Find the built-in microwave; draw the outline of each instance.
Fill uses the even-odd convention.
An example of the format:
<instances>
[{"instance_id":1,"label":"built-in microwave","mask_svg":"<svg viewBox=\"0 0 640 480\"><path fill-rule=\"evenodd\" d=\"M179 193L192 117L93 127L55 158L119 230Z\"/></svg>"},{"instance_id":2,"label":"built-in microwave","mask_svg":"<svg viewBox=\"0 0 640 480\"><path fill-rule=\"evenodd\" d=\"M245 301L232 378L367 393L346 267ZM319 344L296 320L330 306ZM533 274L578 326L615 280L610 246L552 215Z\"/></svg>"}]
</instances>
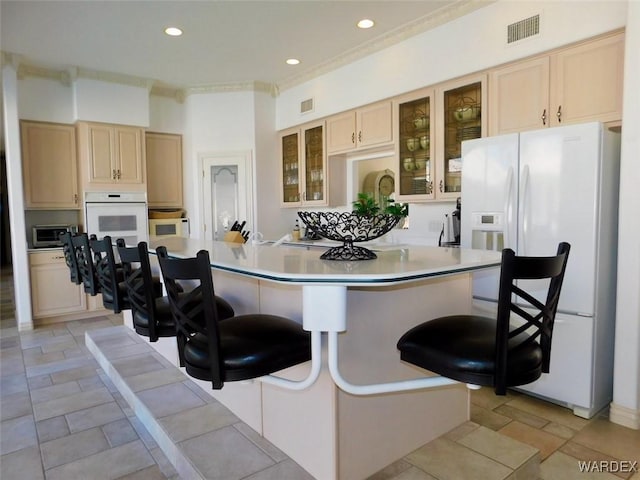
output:
<instances>
[{"instance_id":1,"label":"built-in microwave","mask_svg":"<svg viewBox=\"0 0 640 480\"><path fill-rule=\"evenodd\" d=\"M70 225L66 224L62 225L58 224L59 225L34 225L32 228L32 244L34 248L41 248L62 247L62 241L60 237L61 234L66 232L77 233L78 230L77 225Z\"/></svg>"},{"instance_id":2,"label":"built-in microwave","mask_svg":"<svg viewBox=\"0 0 640 480\"><path fill-rule=\"evenodd\" d=\"M150 236L174 236L189 237L189 218L170 218L168 219L149 219L149 232Z\"/></svg>"}]
</instances>

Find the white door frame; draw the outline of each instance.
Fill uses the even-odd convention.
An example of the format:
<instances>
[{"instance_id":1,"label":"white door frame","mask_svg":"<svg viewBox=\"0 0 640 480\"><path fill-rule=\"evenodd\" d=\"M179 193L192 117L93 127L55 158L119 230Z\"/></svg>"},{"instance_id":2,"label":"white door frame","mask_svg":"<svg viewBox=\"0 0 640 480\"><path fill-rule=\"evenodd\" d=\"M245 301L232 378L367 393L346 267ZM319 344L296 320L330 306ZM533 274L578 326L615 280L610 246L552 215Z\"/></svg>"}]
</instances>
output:
<instances>
[{"instance_id":1,"label":"white door frame","mask_svg":"<svg viewBox=\"0 0 640 480\"><path fill-rule=\"evenodd\" d=\"M253 175L252 154L250 150L237 151L207 152L198 154L198 166L200 173L200 189L199 202L201 206L200 211L200 239L213 240L213 228L210 224L211 217L211 168L217 166L236 166L238 170L239 199L238 208L240 212L246 212L246 217L237 220L246 220L245 230L254 231L254 220L253 215L254 209L253 194L254 188Z\"/></svg>"}]
</instances>

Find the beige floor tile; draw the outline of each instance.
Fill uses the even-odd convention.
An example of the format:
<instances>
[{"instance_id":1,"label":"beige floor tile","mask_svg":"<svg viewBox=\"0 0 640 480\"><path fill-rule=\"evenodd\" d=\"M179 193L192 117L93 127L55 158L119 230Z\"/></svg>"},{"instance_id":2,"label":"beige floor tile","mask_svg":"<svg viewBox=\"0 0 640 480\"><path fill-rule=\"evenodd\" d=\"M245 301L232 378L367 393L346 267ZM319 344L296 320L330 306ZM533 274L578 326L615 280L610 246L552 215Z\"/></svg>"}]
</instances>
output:
<instances>
[{"instance_id":1,"label":"beige floor tile","mask_svg":"<svg viewBox=\"0 0 640 480\"><path fill-rule=\"evenodd\" d=\"M576 434L572 441L621 460L635 460L640 466L640 430L633 430L613 423L602 418L597 418L591 422Z\"/></svg>"},{"instance_id":2,"label":"beige floor tile","mask_svg":"<svg viewBox=\"0 0 640 480\"><path fill-rule=\"evenodd\" d=\"M501 463L515 470L516 469L538 455L538 450L531 446L481 426L469 434L458 440L458 443Z\"/></svg>"},{"instance_id":3,"label":"beige floor tile","mask_svg":"<svg viewBox=\"0 0 640 480\"><path fill-rule=\"evenodd\" d=\"M232 427L226 427L204 435L184 441L180 445L187 457L195 464L202 475L206 478L233 479L244 478L275 464L270 458ZM242 452L241 456L237 452Z\"/></svg>"},{"instance_id":4,"label":"beige floor tile","mask_svg":"<svg viewBox=\"0 0 640 480\"><path fill-rule=\"evenodd\" d=\"M149 351L142 354L134 356L124 357L113 361L112 364L116 371L123 377L127 377L141 374L158 370L162 370L165 368L162 363L155 358Z\"/></svg>"},{"instance_id":5,"label":"beige floor tile","mask_svg":"<svg viewBox=\"0 0 640 480\"><path fill-rule=\"evenodd\" d=\"M66 415L66 419L71 432L75 432L84 430L98 426L102 426L119 419L125 418L124 414L116 402L110 402L73 412Z\"/></svg>"},{"instance_id":6,"label":"beige floor tile","mask_svg":"<svg viewBox=\"0 0 640 480\"><path fill-rule=\"evenodd\" d=\"M524 395L522 395L508 402L507 405L540 417L569 427L575 430L579 430L588 424L589 421L573 414L572 410L540 400L536 398Z\"/></svg>"},{"instance_id":7,"label":"beige floor tile","mask_svg":"<svg viewBox=\"0 0 640 480\"><path fill-rule=\"evenodd\" d=\"M41 444L42 457L45 470L72 462L87 456L109 449L109 445L102 431L98 428L87 430Z\"/></svg>"},{"instance_id":8,"label":"beige floor tile","mask_svg":"<svg viewBox=\"0 0 640 480\"><path fill-rule=\"evenodd\" d=\"M576 459L584 461L609 462L613 469L616 465L621 465L618 460L603 453L588 448L571 441L561 447L559 451ZM618 472L614 475L624 479L629 479L632 474L631 469L624 468L620 468Z\"/></svg>"},{"instance_id":9,"label":"beige floor tile","mask_svg":"<svg viewBox=\"0 0 640 480\"><path fill-rule=\"evenodd\" d=\"M471 407L471 421L477 424L482 425L493 430L498 430L508 424L512 419L503 415L498 414L492 411L472 404Z\"/></svg>"},{"instance_id":10,"label":"beige floor tile","mask_svg":"<svg viewBox=\"0 0 640 480\"><path fill-rule=\"evenodd\" d=\"M61 371L50 374L51 379L54 384L68 382L74 380L79 380L84 378L91 377L96 375L96 371L98 367L96 363L90 362L87 366L86 362L81 367Z\"/></svg>"},{"instance_id":11,"label":"beige floor tile","mask_svg":"<svg viewBox=\"0 0 640 480\"><path fill-rule=\"evenodd\" d=\"M577 432L569 427L553 422L549 422L542 430L562 438L569 439L573 437Z\"/></svg>"},{"instance_id":12,"label":"beige floor tile","mask_svg":"<svg viewBox=\"0 0 640 480\"><path fill-rule=\"evenodd\" d=\"M137 392L173 383L182 382L187 378L181 370L174 368L145 373L127 378L127 384L133 392Z\"/></svg>"},{"instance_id":13,"label":"beige floor tile","mask_svg":"<svg viewBox=\"0 0 640 480\"><path fill-rule=\"evenodd\" d=\"M38 439L35 424L32 414L30 414L25 416L3 421L0 424L0 454L3 455L17 451L24 448L38 445Z\"/></svg>"},{"instance_id":14,"label":"beige floor tile","mask_svg":"<svg viewBox=\"0 0 640 480\"><path fill-rule=\"evenodd\" d=\"M31 397L34 404L53 400L75 394L81 392L81 389L77 381L72 381L70 382L57 384L46 387L31 390Z\"/></svg>"},{"instance_id":15,"label":"beige floor tile","mask_svg":"<svg viewBox=\"0 0 640 480\"><path fill-rule=\"evenodd\" d=\"M555 452L544 462L540 465L540 478L543 480L619 480L619 477L605 472L589 472L581 471L578 460L561 452Z\"/></svg>"},{"instance_id":16,"label":"beige floor tile","mask_svg":"<svg viewBox=\"0 0 640 480\"><path fill-rule=\"evenodd\" d=\"M508 391L506 396L496 395L493 389L488 387L483 387L477 390L471 390L471 403L486 409L492 410L519 396L519 394L511 391Z\"/></svg>"},{"instance_id":17,"label":"beige floor tile","mask_svg":"<svg viewBox=\"0 0 640 480\"><path fill-rule=\"evenodd\" d=\"M155 418L160 418L190 409L205 405L205 403L189 389L181 383L175 383L150 389L139 392L138 397L149 410ZM170 403L166 399L171 399Z\"/></svg>"},{"instance_id":18,"label":"beige floor tile","mask_svg":"<svg viewBox=\"0 0 640 480\"><path fill-rule=\"evenodd\" d=\"M479 479L488 480L504 479L512 473L511 469L469 449L455 442L439 438L406 456L405 460L431 475L441 480L475 480Z\"/></svg>"},{"instance_id":19,"label":"beige floor tile","mask_svg":"<svg viewBox=\"0 0 640 480\"><path fill-rule=\"evenodd\" d=\"M95 390L87 391L45 402L33 405L34 416L37 421L46 419L88 408L110 402L114 399L105 387Z\"/></svg>"},{"instance_id":20,"label":"beige floor tile","mask_svg":"<svg viewBox=\"0 0 640 480\"><path fill-rule=\"evenodd\" d=\"M480 427L480 425L472 421L468 421L448 432L444 435L444 439L445 438L452 441L456 441L460 439L469 434Z\"/></svg>"},{"instance_id":21,"label":"beige floor tile","mask_svg":"<svg viewBox=\"0 0 640 480\"><path fill-rule=\"evenodd\" d=\"M106 480L120 477L143 469L152 466L154 462L153 458L139 439L135 441L112 449L105 450L101 452L46 471L47 480L63 480L87 478L87 472L91 472L91 480Z\"/></svg>"},{"instance_id":22,"label":"beige floor tile","mask_svg":"<svg viewBox=\"0 0 640 480\"><path fill-rule=\"evenodd\" d=\"M549 420L511 406L512 405L502 405L493 410L494 412L505 416L536 428L541 429L549 423Z\"/></svg>"},{"instance_id":23,"label":"beige floor tile","mask_svg":"<svg viewBox=\"0 0 640 480\"><path fill-rule=\"evenodd\" d=\"M25 479L34 480L44 480L44 475L41 462L40 451L36 445L31 447L25 448L10 454L3 455L0 462L0 477L4 480L21 480Z\"/></svg>"},{"instance_id":24,"label":"beige floor tile","mask_svg":"<svg viewBox=\"0 0 640 480\"><path fill-rule=\"evenodd\" d=\"M398 460L371 476L366 479L369 480L386 480L397 479L399 474L404 472L409 469L414 468L411 464L403 460Z\"/></svg>"},{"instance_id":25,"label":"beige floor tile","mask_svg":"<svg viewBox=\"0 0 640 480\"><path fill-rule=\"evenodd\" d=\"M167 477L162 473L157 465L153 465L153 466L142 469L130 474L121 477L117 480L165 480Z\"/></svg>"},{"instance_id":26,"label":"beige floor tile","mask_svg":"<svg viewBox=\"0 0 640 480\"><path fill-rule=\"evenodd\" d=\"M291 480L316 480L311 475L290 459L285 461L269 467L246 478L246 480L280 480L284 479Z\"/></svg>"},{"instance_id":27,"label":"beige floor tile","mask_svg":"<svg viewBox=\"0 0 640 480\"><path fill-rule=\"evenodd\" d=\"M231 425L239 420L234 414L221 404L217 403L213 403L172 414L160 419L160 423L173 441L178 442L191 438Z\"/></svg>"},{"instance_id":28,"label":"beige floor tile","mask_svg":"<svg viewBox=\"0 0 640 480\"><path fill-rule=\"evenodd\" d=\"M566 440L546 432L534 428L528 425L515 421L511 423L499 430L499 433L503 434L529 445L539 450L542 461L567 441Z\"/></svg>"}]
</instances>

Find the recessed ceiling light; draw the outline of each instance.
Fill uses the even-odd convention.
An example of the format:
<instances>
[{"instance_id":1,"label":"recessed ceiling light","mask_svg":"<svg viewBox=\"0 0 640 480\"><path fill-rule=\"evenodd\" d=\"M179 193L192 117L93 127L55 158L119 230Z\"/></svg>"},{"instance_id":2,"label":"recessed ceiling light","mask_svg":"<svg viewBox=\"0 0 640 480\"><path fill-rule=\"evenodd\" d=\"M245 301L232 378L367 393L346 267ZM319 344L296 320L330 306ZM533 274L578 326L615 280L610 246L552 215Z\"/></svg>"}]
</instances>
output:
<instances>
[{"instance_id":1,"label":"recessed ceiling light","mask_svg":"<svg viewBox=\"0 0 640 480\"><path fill-rule=\"evenodd\" d=\"M300 60L294 58L290 58L286 60L286 63L290 65L298 65L300 62Z\"/></svg>"},{"instance_id":2,"label":"recessed ceiling light","mask_svg":"<svg viewBox=\"0 0 640 480\"><path fill-rule=\"evenodd\" d=\"M183 32L180 28L174 27L168 27L164 29L165 34L166 34L170 36L180 36L184 33Z\"/></svg>"},{"instance_id":3,"label":"recessed ceiling light","mask_svg":"<svg viewBox=\"0 0 640 480\"><path fill-rule=\"evenodd\" d=\"M373 20L367 19L361 19L357 24L358 27L362 29L367 29L373 27L375 23L374 22Z\"/></svg>"}]
</instances>

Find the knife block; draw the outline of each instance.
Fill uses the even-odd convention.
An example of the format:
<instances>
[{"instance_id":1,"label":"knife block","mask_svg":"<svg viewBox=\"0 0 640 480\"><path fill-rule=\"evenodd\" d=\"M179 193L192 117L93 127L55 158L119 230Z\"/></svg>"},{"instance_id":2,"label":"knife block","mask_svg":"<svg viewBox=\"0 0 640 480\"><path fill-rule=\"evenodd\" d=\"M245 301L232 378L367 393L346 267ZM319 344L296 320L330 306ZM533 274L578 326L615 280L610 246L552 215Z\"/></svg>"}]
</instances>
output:
<instances>
[{"instance_id":1,"label":"knife block","mask_svg":"<svg viewBox=\"0 0 640 480\"><path fill-rule=\"evenodd\" d=\"M241 232L237 231L228 231L224 236L223 240L224 242L235 243L245 243L245 239L242 236Z\"/></svg>"}]
</instances>

